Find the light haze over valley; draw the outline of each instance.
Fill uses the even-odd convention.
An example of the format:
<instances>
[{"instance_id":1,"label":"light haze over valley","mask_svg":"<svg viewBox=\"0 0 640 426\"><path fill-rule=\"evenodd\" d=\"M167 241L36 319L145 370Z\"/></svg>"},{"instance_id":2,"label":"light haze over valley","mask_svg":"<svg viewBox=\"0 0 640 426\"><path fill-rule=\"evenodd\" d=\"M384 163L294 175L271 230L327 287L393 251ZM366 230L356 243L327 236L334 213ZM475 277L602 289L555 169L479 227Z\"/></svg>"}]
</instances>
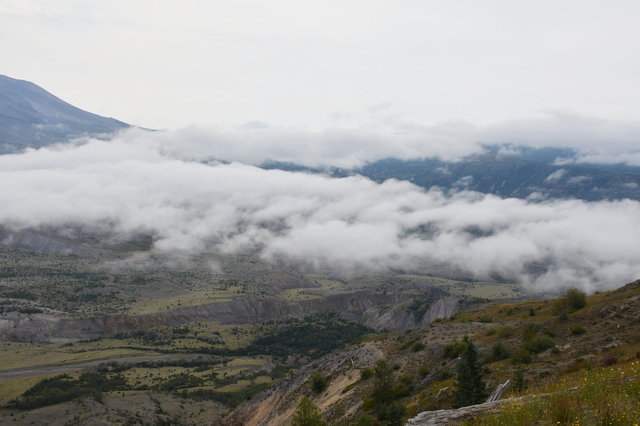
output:
<instances>
[{"instance_id":1,"label":"light haze over valley","mask_svg":"<svg viewBox=\"0 0 640 426\"><path fill-rule=\"evenodd\" d=\"M196 2L7 0L0 4L0 348L0 423L99 424L295 424L305 405L327 424L452 424L454 417L493 424L486 410L450 413L441 423L428 423L431 411L477 404L480 400L461 402L461 365L476 340L490 390L520 370L538 393L551 392L543 378L636 360L640 346L631 314L637 307L640 266L640 31L636 23L640 5L632 1L543 1L529 4L505 1ZM375 389L384 377L396 381L385 401ZM594 403L580 402L585 417L569 417L590 424ZM508 395L528 398L521 387Z\"/></svg>"}]
</instances>

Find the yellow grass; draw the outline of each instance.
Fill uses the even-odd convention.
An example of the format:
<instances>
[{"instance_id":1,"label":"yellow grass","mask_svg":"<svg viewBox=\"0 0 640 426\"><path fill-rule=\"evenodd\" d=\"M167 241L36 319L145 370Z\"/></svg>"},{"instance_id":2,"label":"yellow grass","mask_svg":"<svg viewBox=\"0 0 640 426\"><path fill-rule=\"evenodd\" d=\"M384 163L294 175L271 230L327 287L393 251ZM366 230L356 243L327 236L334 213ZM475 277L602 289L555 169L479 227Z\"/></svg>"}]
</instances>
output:
<instances>
[{"instance_id":1,"label":"yellow grass","mask_svg":"<svg viewBox=\"0 0 640 426\"><path fill-rule=\"evenodd\" d=\"M101 348L95 341L87 344L77 344L72 347L60 344L38 345L11 343L4 343L0 349L0 357L2 360L2 369L4 370L27 367L44 366L54 364L65 364L89 361L96 359L109 358L118 358L129 356L152 355L153 352L130 349L111 348L107 347Z\"/></svg>"},{"instance_id":2,"label":"yellow grass","mask_svg":"<svg viewBox=\"0 0 640 426\"><path fill-rule=\"evenodd\" d=\"M312 294L304 293L310 290L307 288L294 288L292 289L287 289L279 293L278 296L281 299L287 301L295 301L317 299L321 299L323 296Z\"/></svg>"},{"instance_id":3,"label":"yellow grass","mask_svg":"<svg viewBox=\"0 0 640 426\"><path fill-rule=\"evenodd\" d=\"M21 395L26 391L42 380L51 377L58 375L59 374L49 374L45 375L41 375L11 379L0 382L0 400L4 403ZM69 372L65 374L73 376L75 372Z\"/></svg>"},{"instance_id":4,"label":"yellow grass","mask_svg":"<svg viewBox=\"0 0 640 426\"><path fill-rule=\"evenodd\" d=\"M637 425L640 418L640 361L634 361L630 363L578 372L554 379L530 389L526 394L538 394L553 393L548 397L515 402L504 405L500 413L483 415L466 423L478 426L491 425L538 424L565 424L569 425L596 424Z\"/></svg>"},{"instance_id":5,"label":"yellow grass","mask_svg":"<svg viewBox=\"0 0 640 426\"><path fill-rule=\"evenodd\" d=\"M267 362L266 360L257 358L253 358L239 357L240 358L235 358L229 361L227 365L231 367L242 366L261 366L266 364Z\"/></svg>"},{"instance_id":6,"label":"yellow grass","mask_svg":"<svg viewBox=\"0 0 640 426\"><path fill-rule=\"evenodd\" d=\"M159 312L171 309L190 306L195 306L212 303L217 303L229 301L238 296L240 289L235 287L231 287L227 289L207 289L194 291L190 293L178 295L160 299L154 299L142 300L135 302L126 308L125 313L130 314L145 314Z\"/></svg>"}]
</instances>

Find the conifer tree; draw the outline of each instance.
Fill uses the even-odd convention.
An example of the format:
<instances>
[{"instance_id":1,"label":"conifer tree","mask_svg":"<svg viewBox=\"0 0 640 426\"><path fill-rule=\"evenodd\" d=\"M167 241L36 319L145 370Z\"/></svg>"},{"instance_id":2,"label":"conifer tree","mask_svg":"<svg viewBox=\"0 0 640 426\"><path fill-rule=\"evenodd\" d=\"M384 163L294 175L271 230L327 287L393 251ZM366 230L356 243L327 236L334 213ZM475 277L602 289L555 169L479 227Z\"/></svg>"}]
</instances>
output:
<instances>
[{"instance_id":1,"label":"conifer tree","mask_svg":"<svg viewBox=\"0 0 640 426\"><path fill-rule=\"evenodd\" d=\"M484 402L486 397L485 388L485 384L482 378L482 366L479 360L477 350L474 343L466 335L463 340L465 347L461 355L457 368L457 379L456 386L455 401L458 407L472 405Z\"/></svg>"},{"instance_id":2,"label":"conifer tree","mask_svg":"<svg viewBox=\"0 0 640 426\"><path fill-rule=\"evenodd\" d=\"M519 362L516 366L514 373L513 381L514 385L514 390L518 392L522 392L526 387L526 382L524 369L520 363Z\"/></svg>"}]
</instances>

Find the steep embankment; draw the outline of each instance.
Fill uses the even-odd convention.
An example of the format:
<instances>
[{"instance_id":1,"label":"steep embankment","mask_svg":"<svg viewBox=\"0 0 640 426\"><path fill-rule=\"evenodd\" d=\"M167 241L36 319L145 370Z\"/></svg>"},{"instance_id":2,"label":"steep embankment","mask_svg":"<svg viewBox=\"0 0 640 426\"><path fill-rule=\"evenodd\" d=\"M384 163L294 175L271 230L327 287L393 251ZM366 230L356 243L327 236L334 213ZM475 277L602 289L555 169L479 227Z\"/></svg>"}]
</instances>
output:
<instances>
[{"instance_id":1,"label":"steep embankment","mask_svg":"<svg viewBox=\"0 0 640 426\"><path fill-rule=\"evenodd\" d=\"M364 291L332 295L324 298L300 301L285 301L273 298L240 298L230 301L178 308L156 313L132 316L122 315L110 315L94 319L64 319L44 314L26 314L14 313L0 320L0 340L40 342L61 342L95 338L120 332L144 329L160 326L175 326L198 321L213 321L225 324L237 324L256 323L288 317L301 318L308 315L320 313L337 312L345 319L358 322L375 329L403 329L413 327L452 315L459 309L461 298L448 296L441 290L431 288L420 294L374 294ZM417 299L431 303L422 317L417 317L407 310L408 304Z\"/></svg>"}]
</instances>

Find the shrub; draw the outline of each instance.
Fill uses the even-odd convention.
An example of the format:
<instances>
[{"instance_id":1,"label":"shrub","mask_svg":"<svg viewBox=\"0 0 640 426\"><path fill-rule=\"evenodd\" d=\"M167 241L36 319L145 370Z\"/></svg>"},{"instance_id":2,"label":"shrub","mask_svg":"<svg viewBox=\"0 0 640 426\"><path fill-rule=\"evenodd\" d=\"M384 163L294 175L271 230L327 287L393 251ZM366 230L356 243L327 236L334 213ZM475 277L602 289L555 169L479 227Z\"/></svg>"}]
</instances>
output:
<instances>
[{"instance_id":1,"label":"shrub","mask_svg":"<svg viewBox=\"0 0 640 426\"><path fill-rule=\"evenodd\" d=\"M510 354L509 350L504 343L500 342L495 342L491 348L491 352L489 357L489 361L492 362L503 360L509 358Z\"/></svg>"},{"instance_id":2,"label":"shrub","mask_svg":"<svg viewBox=\"0 0 640 426\"><path fill-rule=\"evenodd\" d=\"M524 333L530 333L535 334L539 333L542 329L542 325L536 322L527 323L524 329Z\"/></svg>"},{"instance_id":3,"label":"shrub","mask_svg":"<svg viewBox=\"0 0 640 426\"><path fill-rule=\"evenodd\" d=\"M367 414L362 414L364 415L359 416L354 424L356 426L375 426L378 424L375 418L376 417L371 416Z\"/></svg>"},{"instance_id":4,"label":"shrub","mask_svg":"<svg viewBox=\"0 0 640 426\"><path fill-rule=\"evenodd\" d=\"M412 351L414 352L418 352L424 349L425 347L425 345L421 342L416 342L412 347Z\"/></svg>"},{"instance_id":5,"label":"shrub","mask_svg":"<svg viewBox=\"0 0 640 426\"><path fill-rule=\"evenodd\" d=\"M203 379L199 377L188 374L184 372L171 377L163 382L156 387L163 391L174 391L180 389L201 386L203 383Z\"/></svg>"},{"instance_id":6,"label":"shrub","mask_svg":"<svg viewBox=\"0 0 640 426\"><path fill-rule=\"evenodd\" d=\"M591 369L591 365L590 361L587 361L583 358L579 357L565 367L563 370L564 373L571 373L584 369Z\"/></svg>"},{"instance_id":7,"label":"shrub","mask_svg":"<svg viewBox=\"0 0 640 426\"><path fill-rule=\"evenodd\" d=\"M514 363L520 363L527 364L531 362L532 358L530 351L525 348L521 348L519 349L513 353L512 358Z\"/></svg>"},{"instance_id":8,"label":"shrub","mask_svg":"<svg viewBox=\"0 0 640 426\"><path fill-rule=\"evenodd\" d=\"M374 374L373 369L369 368L364 368L366 369L361 370L360 374L361 380L367 380L374 376L372 375Z\"/></svg>"},{"instance_id":9,"label":"shrub","mask_svg":"<svg viewBox=\"0 0 640 426\"><path fill-rule=\"evenodd\" d=\"M564 296L557 300L554 305L554 310L557 315L569 314L575 312L580 309L584 308L587 304L586 295L585 293L575 288L571 288L566 292Z\"/></svg>"},{"instance_id":10,"label":"shrub","mask_svg":"<svg viewBox=\"0 0 640 426\"><path fill-rule=\"evenodd\" d=\"M583 327L578 325L578 326L573 327L571 331L571 334L575 336L581 335L585 333L586 333L587 330Z\"/></svg>"},{"instance_id":11,"label":"shrub","mask_svg":"<svg viewBox=\"0 0 640 426\"><path fill-rule=\"evenodd\" d=\"M406 341L401 347L401 350L405 350L409 348L414 344L415 340L408 340L410 341Z\"/></svg>"},{"instance_id":12,"label":"shrub","mask_svg":"<svg viewBox=\"0 0 640 426\"><path fill-rule=\"evenodd\" d=\"M310 377L310 383L312 390L316 393L320 393L324 391L327 387L328 383L328 377L319 371L314 371Z\"/></svg>"},{"instance_id":13,"label":"shrub","mask_svg":"<svg viewBox=\"0 0 640 426\"><path fill-rule=\"evenodd\" d=\"M512 336L514 332L514 328L511 326L502 326L497 329L496 333L499 338L508 338Z\"/></svg>"},{"instance_id":14,"label":"shrub","mask_svg":"<svg viewBox=\"0 0 640 426\"><path fill-rule=\"evenodd\" d=\"M532 338L525 343L525 348L530 352L535 354L540 353L554 346L555 344L554 340L550 337L546 335L539 335Z\"/></svg>"},{"instance_id":15,"label":"shrub","mask_svg":"<svg viewBox=\"0 0 640 426\"><path fill-rule=\"evenodd\" d=\"M615 364L618 362L617 358L613 357L608 357L603 359L602 359L600 363L604 367L610 366Z\"/></svg>"},{"instance_id":16,"label":"shrub","mask_svg":"<svg viewBox=\"0 0 640 426\"><path fill-rule=\"evenodd\" d=\"M304 396L301 399L296 408L291 425L294 426L327 426L318 408L308 397Z\"/></svg>"},{"instance_id":17,"label":"shrub","mask_svg":"<svg viewBox=\"0 0 640 426\"><path fill-rule=\"evenodd\" d=\"M413 377L408 374L404 374L399 377L399 382L394 388L394 396L396 399L404 397L409 396L413 390Z\"/></svg>"},{"instance_id":18,"label":"shrub","mask_svg":"<svg viewBox=\"0 0 640 426\"><path fill-rule=\"evenodd\" d=\"M538 335L542 328L541 324L537 323L528 323L523 330L522 340L526 342L532 339L536 336Z\"/></svg>"},{"instance_id":19,"label":"shrub","mask_svg":"<svg viewBox=\"0 0 640 426\"><path fill-rule=\"evenodd\" d=\"M466 344L462 341L457 341L459 342L454 342L447 344L444 348L444 357L449 358L457 358L464 350L466 346Z\"/></svg>"},{"instance_id":20,"label":"shrub","mask_svg":"<svg viewBox=\"0 0 640 426\"><path fill-rule=\"evenodd\" d=\"M448 368L444 368L446 369L441 370L438 375L438 379L443 381L448 379L454 376L454 373Z\"/></svg>"}]
</instances>

